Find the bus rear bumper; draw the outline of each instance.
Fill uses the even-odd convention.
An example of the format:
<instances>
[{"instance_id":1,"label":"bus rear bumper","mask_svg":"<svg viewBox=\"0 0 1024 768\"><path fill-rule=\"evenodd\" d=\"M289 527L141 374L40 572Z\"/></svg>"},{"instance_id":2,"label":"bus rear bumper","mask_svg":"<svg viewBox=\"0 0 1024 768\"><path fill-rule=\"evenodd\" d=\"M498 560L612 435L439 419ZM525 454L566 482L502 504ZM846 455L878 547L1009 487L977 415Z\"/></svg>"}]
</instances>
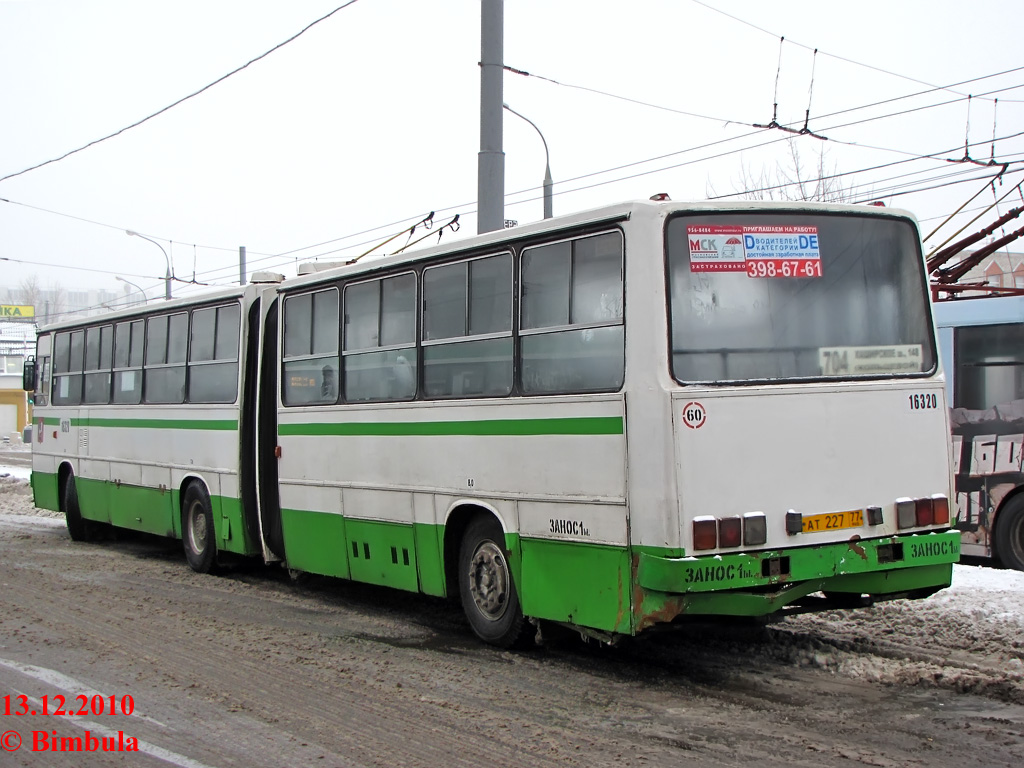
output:
<instances>
[{"instance_id":1,"label":"bus rear bumper","mask_svg":"<svg viewBox=\"0 0 1024 768\"><path fill-rule=\"evenodd\" d=\"M764 616L780 612L789 614L903 597L923 597L950 585L953 565L960 557L960 533L954 530L865 540L855 536L846 542L759 552L673 558L641 553L636 561L638 590L634 600L636 630L687 615ZM820 591L825 597L811 597Z\"/></svg>"}]
</instances>

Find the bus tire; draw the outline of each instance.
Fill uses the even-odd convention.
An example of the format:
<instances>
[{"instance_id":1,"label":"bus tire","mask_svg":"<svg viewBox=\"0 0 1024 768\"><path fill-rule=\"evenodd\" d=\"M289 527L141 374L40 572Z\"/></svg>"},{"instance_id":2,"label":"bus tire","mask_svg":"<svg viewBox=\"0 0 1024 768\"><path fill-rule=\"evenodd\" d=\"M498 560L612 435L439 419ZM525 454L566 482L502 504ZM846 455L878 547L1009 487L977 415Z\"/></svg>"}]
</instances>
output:
<instances>
[{"instance_id":1,"label":"bus tire","mask_svg":"<svg viewBox=\"0 0 1024 768\"><path fill-rule=\"evenodd\" d=\"M93 524L82 517L78 499L74 476L70 475L65 482L63 490L63 508L67 529L72 540L78 542L85 542L93 540L95 532Z\"/></svg>"},{"instance_id":2,"label":"bus tire","mask_svg":"<svg viewBox=\"0 0 1024 768\"><path fill-rule=\"evenodd\" d=\"M509 648L522 642L526 624L512 577L502 529L497 520L489 516L479 516L469 524L462 539L459 558L459 589L463 609L474 632L483 642L503 648Z\"/></svg>"},{"instance_id":3,"label":"bus tire","mask_svg":"<svg viewBox=\"0 0 1024 768\"><path fill-rule=\"evenodd\" d=\"M1010 500L1000 511L996 519L994 534L994 549L998 559L1004 566L1018 570L1024 571L1024 496L1018 495Z\"/></svg>"},{"instance_id":4,"label":"bus tire","mask_svg":"<svg viewBox=\"0 0 1024 768\"><path fill-rule=\"evenodd\" d=\"M216 548L215 531L209 496L202 484L193 482L187 488L184 496L182 508L182 533L183 547L189 566L197 573L210 573L214 570L216 561Z\"/></svg>"}]
</instances>

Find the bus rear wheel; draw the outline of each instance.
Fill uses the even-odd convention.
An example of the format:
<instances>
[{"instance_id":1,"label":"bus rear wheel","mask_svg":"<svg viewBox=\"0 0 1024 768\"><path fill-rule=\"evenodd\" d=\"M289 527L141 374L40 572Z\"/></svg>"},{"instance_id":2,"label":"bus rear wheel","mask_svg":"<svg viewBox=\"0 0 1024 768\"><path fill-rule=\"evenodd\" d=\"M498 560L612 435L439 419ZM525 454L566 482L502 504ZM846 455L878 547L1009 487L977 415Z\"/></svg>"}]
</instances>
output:
<instances>
[{"instance_id":1,"label":"bus rear wheel","mask_svg":"<svg viewBox=\"0 0 1024 768\"><path fill-rule=\"evenodd\" d=\"M1024 571L1024 496L1016 496L1007 503L996 519L994 534L994 549L999 560L1006 567Z\"/></svg>"},{"instance_id":2,"label":"bus rear wheel","mask_svg":"<svg viewBox=\"0 0 1024 768\"><path fill-rule=\"evenodd\" d=\"M95 539L95 525L82 517L78 499L74 476L68 476L65 482L63 490L63 508L67 529L72 540L78 542L86 542Z\"/></svg>"},{"instance_id":3,"label":"bus rear wheel","mask_svg":"<svg viewBox=\"0 0 1024 768\"><path fill-rule=\"evenodd\" d=\"M525 622L509 566L508 554L504 546L504 535L501 527L493 517L478 517L469 524L462 539L459 561L459 584L462 607L473 630L484 642L507 649L520 643L524 635Z\"/></svg>"},{"instance_id":4,"label":"bus rear wheel","mask_svg":"<svg viewBox=\"0 0 1024 768\"><path fill-rule=\"evenodd\" d=\"M198 573L210 573L214 570L216 559L216 549L215 532L209 496L204 487L198 483L192 483L187 488L184 497L182 509L182 536L184 550L189 566Z\"/></svg>"}]
</instances>

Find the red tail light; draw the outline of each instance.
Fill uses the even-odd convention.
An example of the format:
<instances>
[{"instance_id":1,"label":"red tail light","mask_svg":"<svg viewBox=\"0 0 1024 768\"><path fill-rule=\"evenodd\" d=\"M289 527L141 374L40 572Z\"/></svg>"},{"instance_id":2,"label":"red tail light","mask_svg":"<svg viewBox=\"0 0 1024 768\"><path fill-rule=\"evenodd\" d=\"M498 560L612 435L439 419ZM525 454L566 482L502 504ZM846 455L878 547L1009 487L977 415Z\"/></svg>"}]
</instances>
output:
<instances>
[{"instance_id":1,"label":"red tail light","mask_svg":"<svg viewBox=\"0 0 1024 768\"><path fill-rule=\"evenodd\" d=\"M742 525L741 518L737 517L730 517L719 520L719 538L721 547L739 547L742 539Z\"/></svg>"},{"instance_id":2,"label":"red tail light","mask_svg":"<svg viewBox=\"0 0 1024 768\"><path fill-rule=\"evenodd\" d=\"M935 495L932 497L933 513L933 520L935 525L948 525L950 520L949 509L949 501L944 495Z\"/></svg>"},{"instance_id":3,"label":"red tail light","mask_svg":"<svg viewBox=\"0 0 1024 768\"><path fill-rule=\"evenodd\" d=\"M915 499L916 526L928 526L933 524L934 516L932 498Z\"/></svg>"},{"instance_id":4,"label":"red tail light","mask_svg":"<svg viewBox=\"0 0 1024 768\"><path fill-rule=\"evenodd\" d=\"M694 519L693 524L693 545L695 550L709 550L717 548L718 521L713 517L699 517Z\"/></svg>"}]
</instances>

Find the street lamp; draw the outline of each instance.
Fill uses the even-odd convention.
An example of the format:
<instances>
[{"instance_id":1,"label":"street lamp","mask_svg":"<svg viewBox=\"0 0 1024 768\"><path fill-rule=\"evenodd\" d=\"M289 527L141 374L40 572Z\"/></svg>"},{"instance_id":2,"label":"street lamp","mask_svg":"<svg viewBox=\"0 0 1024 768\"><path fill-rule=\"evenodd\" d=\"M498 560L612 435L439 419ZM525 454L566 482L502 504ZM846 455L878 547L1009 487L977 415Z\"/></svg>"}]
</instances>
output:
<instances>
[{"instance_id":1,"label":"street lamp","mask_svg":"<svg viewBox=\"0 0 1024 768\"><path fill-rule=\"evenodd\" d=\"M165 256L166 264L165 289L165 300L169 300L172 298L171 289L171 269L169 257L165 249L157 241L131 230L125 230L128 236L136 236L148 241L158 246Z\"/></svg>"},{"instance_id":2,"label":"street lamp","mask_svg":"<svg viewBox=\"0 0 1024 768\"><path fill-rule=\"evenodd\" d=\"M548 146L544 137L539 128L530 120L523 115L514 110L506 103L503 108L527 122L536 130L542 141L545 152L546 162L545 175L543 185L543 195L544 217L546 219L551 218L553 214L552 197L552 179L550 169Z\"/></svg>"},{"instance_id":3,"label":"street lamp","mask_svg":"<svg viewBox=\"0 0 1024 768\"><path fill-rule=\"evenodd\" d=\"M148 304L148 298L144 290L137 285L130 281L128 281L120 276L115 276L115 279L124 283L128 286L131 286L141 293L143 300L143 304Z\"/></svg>"}]
</instances>

